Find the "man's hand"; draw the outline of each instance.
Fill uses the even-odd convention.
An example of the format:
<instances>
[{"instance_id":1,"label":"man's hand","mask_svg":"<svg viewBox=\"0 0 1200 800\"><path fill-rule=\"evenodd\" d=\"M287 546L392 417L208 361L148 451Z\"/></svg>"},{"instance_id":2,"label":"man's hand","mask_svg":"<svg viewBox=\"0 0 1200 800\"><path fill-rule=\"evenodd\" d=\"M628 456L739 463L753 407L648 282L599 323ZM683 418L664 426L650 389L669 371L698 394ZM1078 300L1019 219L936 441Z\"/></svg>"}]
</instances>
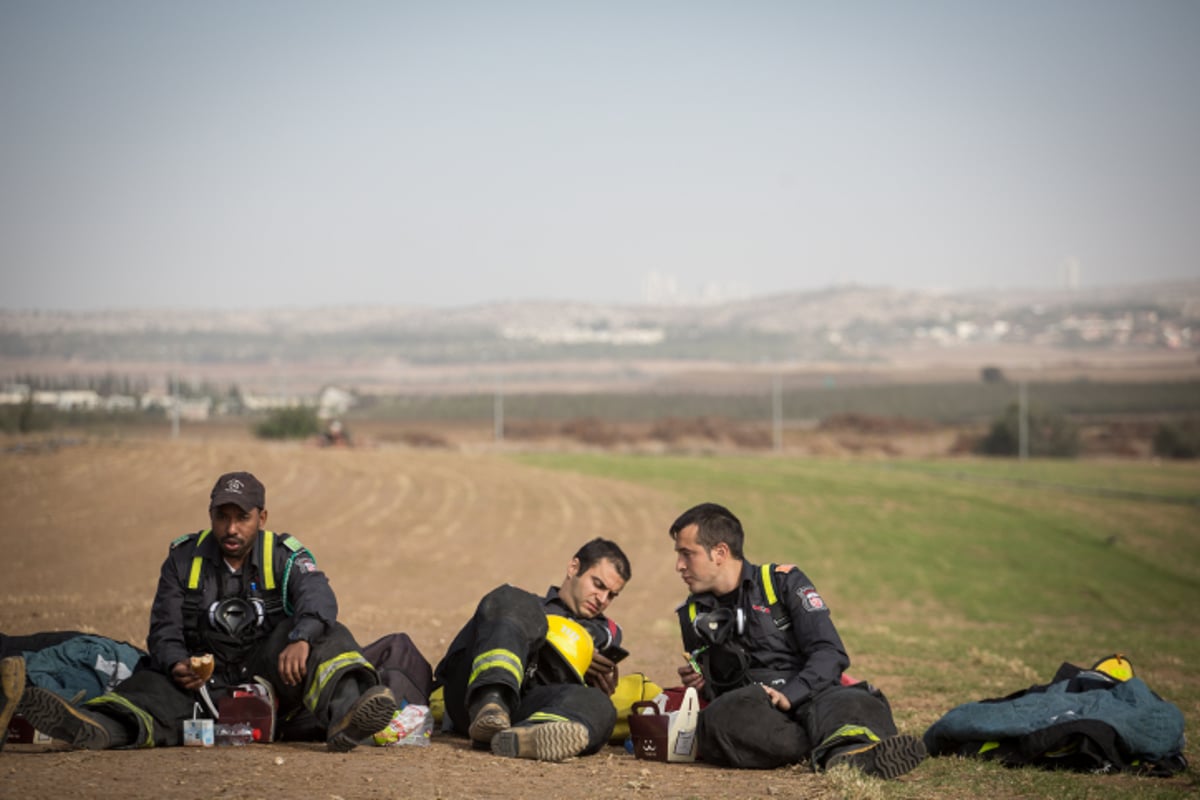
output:
<instances>
[{"instance_id":1,"label":"man's hand","mask_svg":"<svg viewBox=\"0 0 1200 800\"><path fill-rule=\"evenodd\" d=\"M689 655L685 652L684 657L688 660L686 664L678 668L678 673L683 684L686 687L695 688L698 692L705 686L705 680L703 676L696 668L695 663Z\"/></svg>"},{"instance_id":2,"label":"man's hand","mask_svg":"<svg viewBox=\"0 0 1200 800\"><path fill-rule=\"evenodd\" d=\"M791 704L787 697L777 690L762 684L762 687L768 696L772 706L781 711L786 712L790 710Z\"/></svg>"},{"instance_id":3,"label":"man's hand","mask_svg":"<svg viewBox=\"0 0 1200 800\"><path fill-rule=\"evenodd\" d=\"M205 681L195 673L187 659L174 664L171 670L171 676L175 683L183 689L189 691L199 690L204 685Z\"/></svg>"},{"instance_id":4,"label":"man's hand","mask_svg":"<svg viewBox=\"0 0 1200 800\"><path fill-rule=\"evenodd\" d=\"M586 683L601 689L607 694L611 696L614 692L619 679L617 665L608 658L596 652L585 674Z\"/></svg>"},{"instance_id":5,"label":"man's hand","mask_svg":"<svg viewBox=\"0 0 1200 800\"><path fill-rule=\"evenodd\" d=\"M278 671L284 683L289 686L296 686L302 683L307 673L306 663L310 652L310 646L307 641L299 640L290 644L281 651L278 660Z\"/></svg>"}]
</instances>

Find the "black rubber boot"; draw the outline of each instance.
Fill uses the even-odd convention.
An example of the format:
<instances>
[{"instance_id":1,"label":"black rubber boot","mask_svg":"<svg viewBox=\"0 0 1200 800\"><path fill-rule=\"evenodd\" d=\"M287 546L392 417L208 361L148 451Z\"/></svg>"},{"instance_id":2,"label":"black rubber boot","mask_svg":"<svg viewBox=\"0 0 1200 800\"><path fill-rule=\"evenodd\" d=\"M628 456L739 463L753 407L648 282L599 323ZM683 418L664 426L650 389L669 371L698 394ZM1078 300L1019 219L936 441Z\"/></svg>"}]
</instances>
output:
<instances>
[{"instance_id":1,"label":"black rubber boot","mask_svg":"<svg viewBox=\"0 0 1200 800\"><path fill-rule=\"evenodd\" d=\"M474 745L482 748L490 746L493 737L498 733L511 727L510 707L499 687L485 687L473 694L467 709L471 720L468 733Z\"/></svg>"}]
</instances>

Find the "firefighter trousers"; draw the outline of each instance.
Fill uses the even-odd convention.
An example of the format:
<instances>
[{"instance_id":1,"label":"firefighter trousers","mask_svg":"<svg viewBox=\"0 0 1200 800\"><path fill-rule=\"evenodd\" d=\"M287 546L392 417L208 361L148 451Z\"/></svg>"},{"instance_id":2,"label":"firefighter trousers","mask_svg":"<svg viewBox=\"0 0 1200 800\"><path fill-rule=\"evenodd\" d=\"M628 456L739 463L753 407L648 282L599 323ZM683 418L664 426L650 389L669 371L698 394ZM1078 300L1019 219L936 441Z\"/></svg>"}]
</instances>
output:
<instances>
[{"instance_id":1,"label":"firefighter trousers","mask_svg":"<svg viewBox=\"0 0 1200 800\"><path fill-rule=\"evenodd\" d=\"M700 714L697 730L698 749L705 761L728 767L770 769L810 759L814 769L822 768L827 757L839 748L854 744L875 742L898 734L889 705L882 693L865 683L829 687L788 713L774 708L762 687L754 684L725 693L708 704Z\"/></svg>"},{"instance_id":2,"label":"firefighter trousers","mask_svg":"<svg viewBox=\"0 0 1200 800\"><path fill-rule=\"evenodd\" d=\"M363 656L350 631L337 622L324 635L311 643L305 679L299 686L287 686L278 673L278 655L289 644L287 637L293 625L288 621L277 626L246 659L247 674L265 679L271 684L277 699L277 729L282 732L281 738L321 738L332 721L340 719L364 690L380 682L375 670ZM182 744L182 722L196 714L196 704L201 702L199 693L181 689L170 676L156 670L138 671L110 692L85 703L85 710L102 715L120 724L135 747L174 746ZM205 708L198 716L211 716Z\"/></svg>"},{"instance_id":3,"label":"firefighter trousers","mask_svg":"<svg viewBox=\"0 0 1200 800\"><path fill-rule=\"evenodd\" d=\"M493 590L482 598L473 616L456 637L436 670L436 679L443 685L447 714L455 732L465 734L470 726L469 703L478 692L494 689L499 691L508 704L512 724L559 720L579 722L587 728L589 739L585 754L597 752L608 740L615 724L615 708L603 690L579 684L558 683L539 684L537 680L537 654L545 643L548 629L541 598L511 585L504 585Z\"/></svg>"}]
</instances>

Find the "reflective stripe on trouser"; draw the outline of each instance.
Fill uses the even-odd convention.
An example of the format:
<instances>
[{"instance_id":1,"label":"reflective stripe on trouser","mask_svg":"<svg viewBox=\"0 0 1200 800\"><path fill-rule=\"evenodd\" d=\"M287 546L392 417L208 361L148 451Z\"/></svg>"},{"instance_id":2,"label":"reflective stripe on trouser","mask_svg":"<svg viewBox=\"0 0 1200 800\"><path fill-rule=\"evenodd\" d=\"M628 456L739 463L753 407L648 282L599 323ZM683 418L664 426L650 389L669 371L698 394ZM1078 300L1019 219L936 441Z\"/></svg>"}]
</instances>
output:
<instances>
[{"instance_id":1,"label":"reflective stripe on trouser","mask_svg":"<svg viewBox=\"0 0 1200 800\"><path fill-rule=\"evenodd\" d=\"M455 732L466 734L470 724L469 695L485 687L499 689L510 704L518 701L524 687L527 662L544 642L547 629L546 617L540 597L506 584L494 589L481 599L472 617L457 634L435 670L435 678L444 686L445 711Z\"/></svg>"},{"instance_id":2,"label":"reflective stripe on trouser","mask_svg":"<svg viewBox=\"0 0 1200 800\"><path fill-rule=\"evenodd\" d=\"M803 719L810 740L815 743L810 757L814 769L822 768L832 750L855 744L873 744L898 734L887 700L878 690L866 683L859 683L848 686L835 685L821 691L801 709L799 719Z\"/></svg>"},{"instance_id":3,"label":"reflective stripe on trouser","mask_svg":"<svg viewBox=\"0 0 1200 800\"><path fill-rule=\"evenodd\" d=\"M840 727L819 743L813 750L811 758L813 765L824 764L825 758L833 752L841 747L858 743L875 744L880 742L881 738L866 726L846 724Z\"/></svg>"},{"instance_id":4,"label":"reflective stripe on trouser","mask_svg":"<svg viewBox=\"0 0 1200 800\"><path fill-rule=\"evenodd\" d=\"M497 648L482 653L475 657L472 664L472 670L468 679L468 695L477 681L485 684L500 683L487 674L490 670L498 669L510 673L516 681L517 686L521 686L524 676L524 668L522 658L512 651L507 649Z\"/></svg>"},{"instance_id":5,"label":"reflective stripe on trouser","mask_svg":"<svg viewBox=\"0 0 1200 800\"><path fill-rule=\"evenodd\" d=\"M150 748L155 746L154 733L154 719L150 713L144 710L129 700L117 694L109 693L85 702L85 707L99 711L106 711L110 709L116 712L117 717L121 716L121 711L125 711L137 721L138 733L133 744L140 748Z\"/></svg>"},{"instance_id":6,"label":"reflective stripe on trouser","mask_svg":"<svg viewBox=\"0 0 1200 800\"><path fill-rule=\"evenodd\" d=\"M316 669L303 700L304 707L315 713L321 697L327 687L331 688L346 669L365 669L374 673L374 668L359 651L350 651L341 653L319 664Z\"/></svg>"}]
</instances>

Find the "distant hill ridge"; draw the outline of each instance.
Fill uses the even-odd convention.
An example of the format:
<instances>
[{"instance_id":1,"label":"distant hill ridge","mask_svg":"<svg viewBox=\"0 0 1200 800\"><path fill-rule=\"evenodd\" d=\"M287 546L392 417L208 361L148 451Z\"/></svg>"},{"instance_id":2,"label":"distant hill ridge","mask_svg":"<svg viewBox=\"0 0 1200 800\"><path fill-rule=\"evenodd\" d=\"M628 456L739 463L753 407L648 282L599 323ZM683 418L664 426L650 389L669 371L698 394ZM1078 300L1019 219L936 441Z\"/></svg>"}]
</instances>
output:
<instances>
[{"instance_id":1,"label":"distant hill ridge","mask_svg":"<svg viewBox=\"0 0 1200 800\"><path fill-rule=\"evenodd\" d=\"M356 306L266 309L248 315L244 310L133 309L94 311L26 310L0 309L0 333L22 337L69 333L120 335L162 333L293 335L418 332L424 336L465 331L476 333L577 327L595 330L631 328L719 329L781 335L810 333L817 330L837 330L856 325L884 325L964 319L987 320L1011 314L1046 314L1121 309L1158 311L1185 322L1200 320L1200 281L1194 280L1052 290L1030 289L954 292L851 285L775 294L711 304L650 305L541 301L509 301L449 308L406 306Z\"/></svg>"}]
</instances>

